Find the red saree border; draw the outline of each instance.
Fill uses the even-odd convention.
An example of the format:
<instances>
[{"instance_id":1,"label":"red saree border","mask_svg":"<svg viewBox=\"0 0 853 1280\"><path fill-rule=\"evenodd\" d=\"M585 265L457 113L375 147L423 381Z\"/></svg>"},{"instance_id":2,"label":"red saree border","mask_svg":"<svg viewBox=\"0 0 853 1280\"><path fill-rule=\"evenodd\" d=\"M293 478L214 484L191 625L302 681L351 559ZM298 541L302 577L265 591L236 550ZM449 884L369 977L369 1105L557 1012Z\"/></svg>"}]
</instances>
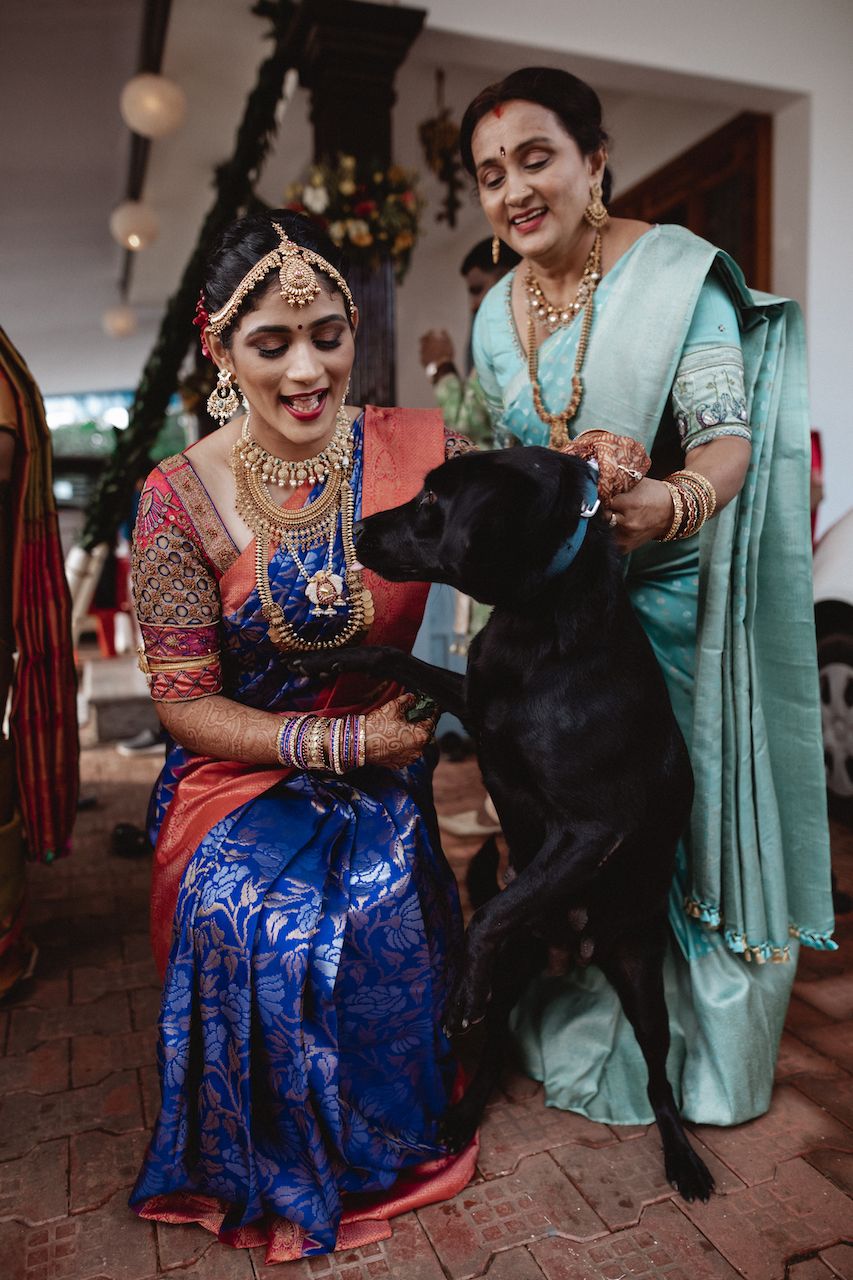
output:
<instances>
[{"instance_id":1,"label":"red saree border","mask_svg":"<svg viewBox=\"0 0 853 1280\"><path fill-rule=\"evenodd\" d=\"M474 1176L480 1141L476 1136L460 1153L439 1158L402 1172L388 1192L374 1196L352 1196L342 1216L334 1251L339 1252L364 1246L391 1237L390 1219L451 1198L463 1191ZM230 1231L221 1231L227 1208L217 1199L187 1192L149 1198L135 1210L141 1218L174 1224L197 1224L216 1235L222 1243L235 1248L254 1248L266 1246L265 1264L294 1261L306 1256L304 1246L309 1237L296 1225L283 1217L270 1217Z\"/></svg>"},{"instance_id":2,"label":"red saree border","mask_svg":"<svg viewBox=\"0 0 853 1280\"><path fill-rule=\"evenodd\" d=\"M161 977L166 971L181 878L193 854L207 832L227 815L287 777L291 771L275 766L253 767L234 762L193 755L178 780L158 836L152 874L151 911L152 949ZM364 516L411 499L421 488L425 474L444 460L444 424L439 410L365 408L362 510ZM367 640L410 650L421 623L429 584L389 583L367 571L365 576L374 595L376 616ZM314 709L334 714L370 710L393 694L390 685L367 684L361 677L341 676L329 688ZM254 585L254 541L241 552L219 580L223 611L235 612ZM204 531L195 524L194 511L184 509L200 536ZM196 496L210 500L200 483Z\"/></svg>"},{"instance_id":3,"label":"red saree border","mask_svg":"<svg viewBox=\"0 0 853 1280\"><path fill-rule=\"evenodd\" d=\"M440 410L367 407L365 411L362 498L362 517L410 501L421 489L426 474L445 461L445 438L443 418ZM388 582L369 570L365 570L364 580L374 596L375 620L367 638L368 642L388 644L408 651L412 647L422 620L429 588L428 584L405 584Z\"/></svg>"}]
</instances>

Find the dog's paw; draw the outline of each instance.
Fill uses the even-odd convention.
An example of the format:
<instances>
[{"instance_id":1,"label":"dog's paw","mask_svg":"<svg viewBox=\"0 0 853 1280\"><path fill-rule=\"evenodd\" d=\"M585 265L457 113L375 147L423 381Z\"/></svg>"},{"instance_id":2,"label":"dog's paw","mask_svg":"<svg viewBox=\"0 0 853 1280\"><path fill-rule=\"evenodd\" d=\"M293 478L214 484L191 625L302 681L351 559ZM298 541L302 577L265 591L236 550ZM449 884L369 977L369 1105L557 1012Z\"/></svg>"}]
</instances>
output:
<instances>
[{"instance_id":1,"label":"dog's paw","mask_svg":"<svg viewBox=\"0 0 853 1280\"><path fill-rule=\"evenodd\" d=\"M451 997L445 1012L444 1023L444 1031L449 1036L463 1033L484 1019L490 995L487 985L481 991L467 976L458 983Z\"/></svg>"},{"instance_id":2,"label":"dog's paw","mask_svg":"<svg viewBox=\"0 0 853 1280\"><path fill-rule=\"evenodd\" d=\"M323 652L300 652L283 655L283 662L288 668L297 674L302 676L325 677L336 675L341 671L341 664L330 654Z\"/></svg>"},{"instance_id":3,"label":"dog's paw","mask_svg":"<svg viewBox=\"0 0 853 1280\"><path fill-rule=\"evenodd\" d=\"M673 1151L666 1152L665 1157L666 1176L669 1182L680 1194L685 1201L690 1202L696 1200L707 1201L715 1187L714 1178L702 1160L687 1142Z\"/></svg>"},{"instance_id":4,"label":"dog's paw","mask_svg":"<svg viewBox=\"0 0 853 1280\"><path fill-rule=\"evenodd\" d=\"M455 1153L464 1149L473 1138L480 1121L482 1108L474 1108L467 1106L465 1096L458 1103L450 1107L440 1123L439 1132L440 1141L449 1151Z\"/></svg>"}]
</instances>

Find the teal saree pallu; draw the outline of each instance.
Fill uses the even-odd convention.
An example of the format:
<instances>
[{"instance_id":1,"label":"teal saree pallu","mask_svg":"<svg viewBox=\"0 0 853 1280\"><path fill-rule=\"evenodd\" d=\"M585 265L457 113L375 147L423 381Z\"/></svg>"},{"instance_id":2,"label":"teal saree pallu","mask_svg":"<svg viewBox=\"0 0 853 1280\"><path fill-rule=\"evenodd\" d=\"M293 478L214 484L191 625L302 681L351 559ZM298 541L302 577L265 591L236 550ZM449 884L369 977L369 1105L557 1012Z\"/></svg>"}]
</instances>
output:
<instances>
[{"instance_id":1,"label":"teal saree pallu","mask_svg":"<svg viewBox=\"0 0 853 1280\"><path fill-rule=\"evenodd\" d=\"M571 434L601 428L637 439L649 451L668 429L676 439L670 404L673 382L694 368L696 399L703 399L707 350L687 342L706 278L720 282L737 310L738 336L721 324L718 344L729 356L735 336L742 348L752 455L742 493L692 539L670 544L650 543L625 559L630 594L664 673L697 778L692 823L679 852L669 911L674 940L664 967L672 1043L667 1069L684 1116L703 1123L735 1124L761 1114L770 1103L775 1061L800 943L833 949L828 837L812 601L808 489L810 452L803 329L796 304L750 292L732 259L680 227L657 227L640 238L601 282L583 375L584 395ZM536 981L514 1013L514 1029L524 1067L545 1084L546 1102L610 1123L647 1123L646 1070L633 1034L605 977L593 967ZM547 444L547 430L533 409L525 358L512 323L504 281L484 301L475 329L474 354L499 429L525 443ZM572 325L547 338L540 347L540 375L547 407L558 410L568 400L577 336Z\"/></svg>"},{"instance_id":2,"label":"teal saree pallu","mask_svg":"<svg viewBox=\"0 0 853 1280\"><path fill-rule=\"evenodd\" d=\"M691 826L688 911L721 931L729 949L757 961L789 959L792 935L813 948L833 948L828 836L813 616L809 522L809 426L802 319L797 304L749 291L737 266L726 254L678 227L660 228L643 253L634 254L602 311L585 367L585 395L574 423L576 433L598 426L634 437L651 452L702 284L711 270L721 279L739 311L753 454L741 495L697 535L699 580L692 730L688 739L697 786ZM673 553L668 545L653 544L632 557L627 576L667 563ZM633 309L635 324L626 360L625 328Z\"/></svg>"}]
</instances>

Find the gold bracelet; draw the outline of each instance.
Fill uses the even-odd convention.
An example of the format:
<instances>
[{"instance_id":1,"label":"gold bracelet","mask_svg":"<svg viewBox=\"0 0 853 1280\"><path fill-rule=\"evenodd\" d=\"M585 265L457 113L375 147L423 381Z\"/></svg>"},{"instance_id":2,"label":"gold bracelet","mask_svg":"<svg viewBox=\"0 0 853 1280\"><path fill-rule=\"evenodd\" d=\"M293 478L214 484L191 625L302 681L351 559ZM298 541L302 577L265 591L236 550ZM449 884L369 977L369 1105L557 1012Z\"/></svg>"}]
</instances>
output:
<instances>
[{"instance_id":1,"label":"gold bracelet","mask_svg":"<svg viewBox=\"0 0 853 1280\"><path fill-rule=\"evenodd\" d=\"M330 725L330 737L329 742L331 771L338 775L343 774L341 755L341 742L344 725L343 717L338 717L331 720Z\"/></svg>"},{"instance_id":2,"label":"gold bracelet","mask_svg":"<svg viewBox=\"0 0 853 1280\"><path fill-rule=\"evenodd\" d=\"M325 733L329 723L327 718L318 716L310 731L310 739L306 751L306 761L310 769L325 770L329 767L324 747Z\"/></svg>"},{"instance_id":3,"label":"gold bracelet","mask_svg":"<svg viewBox=\"0 0 853 1280\"><path fill-rule=\"evenodd\" d=\"M309 713L303 713L294 717L286 715L276 732L276 753L280 764L284 767L295 767L297 762L294 753L294 746L301 727L311 718Z\"/></svg>"},{"instance_id":4,"label":"gold bracelet","mask_svg":"<svg viewBox=\"0 0 853 1280\"><path fill-rule=\"evenodd\" d=\"M710 481L700 473L687 470L683 470L673 474L670 478L678 486L684 497L690 496L691 504L697 508L695 519L686 521L684 526L676 536L682 538L693 536L714 513L717 504L716 493Z\"/></svg>"},{"instance_id":5,"label":"gold bracelet","mask_svg":"<svg viewBox=\"0 0 853 1280\"><path fill-rule=\"evenodd\" d=\"M362 715L358 717L358 725L357 729L358 737L358 768L364 767L366 763L366 749L367 743L366 716Z\"/></svg>"},{"instance_id":6,"label":"gold bracelet","mask_svg":"<svg viewBox=\"0 0 853 1280\"><path fill-rule=\"evenodd\" d=\"M700 473L688 470L679 470L662 481L669 491L673 501L674 514L672 522L667 532L659 541L666 542L685 539L694 536L714 513L717 505L716 491L711 481Z\"/></svg>"},{"instance_id":7,"label":"gold bracelet","mask_svg":"<svg viewBox=\"0 0 853 1280\"><path fill-rule=\"evenodd\" d=\"M673 504L673 519L666 533L658 541L667 542L675 540L682 521L684 506L681 494L676 485L665 478L662 482L669 491Z\"/></svg>"},{"instance_id":8,"label":"gold bracelet","mask_svg":"<svg viewBox=\"0 0 853 1280\"><path fill-rule=\"evenodd\" d=\"M674 475L695 486L705 495L709 508L707 518L713 516L717 506L717 498L716 491L712 483L707 477L700 473L686 469L682 469Z\"/></svg>"}]
</instances>

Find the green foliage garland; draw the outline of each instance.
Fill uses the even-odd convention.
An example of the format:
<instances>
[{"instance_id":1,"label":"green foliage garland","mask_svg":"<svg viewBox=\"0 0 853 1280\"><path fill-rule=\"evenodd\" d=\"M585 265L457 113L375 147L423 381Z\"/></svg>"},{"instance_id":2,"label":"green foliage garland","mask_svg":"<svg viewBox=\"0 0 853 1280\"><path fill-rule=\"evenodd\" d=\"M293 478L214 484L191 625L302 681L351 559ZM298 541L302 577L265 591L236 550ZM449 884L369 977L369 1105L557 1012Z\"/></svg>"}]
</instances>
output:
<instances>
[{"instance_id":1,"label":"green foliage garland","mask_svg":"<svg viewBox=\"0 0 853 1280\"><path fill-rule=\"evenodd\" d=\"M227 226L253 201L252 191L276 131L275 110L282 95L285 73L292 64L289 35L291 20L297 7L292 0L260 0L252 12L272 22L273 51L260 67L257 83L248 98L231 159L215 171L216 198L204 221L195 248L188 261L178 289L169 300L156 341L135 392L127 429L122 433L116 451L101 477L90 504L81 543L89 551L100 542L112 542L116 529L130 511L131 495L137 477L148 470L148 452L164 422L167 406L177 386L181 366L195 334L192 323L209 248Z\"/></svg>"}]
</instances>

